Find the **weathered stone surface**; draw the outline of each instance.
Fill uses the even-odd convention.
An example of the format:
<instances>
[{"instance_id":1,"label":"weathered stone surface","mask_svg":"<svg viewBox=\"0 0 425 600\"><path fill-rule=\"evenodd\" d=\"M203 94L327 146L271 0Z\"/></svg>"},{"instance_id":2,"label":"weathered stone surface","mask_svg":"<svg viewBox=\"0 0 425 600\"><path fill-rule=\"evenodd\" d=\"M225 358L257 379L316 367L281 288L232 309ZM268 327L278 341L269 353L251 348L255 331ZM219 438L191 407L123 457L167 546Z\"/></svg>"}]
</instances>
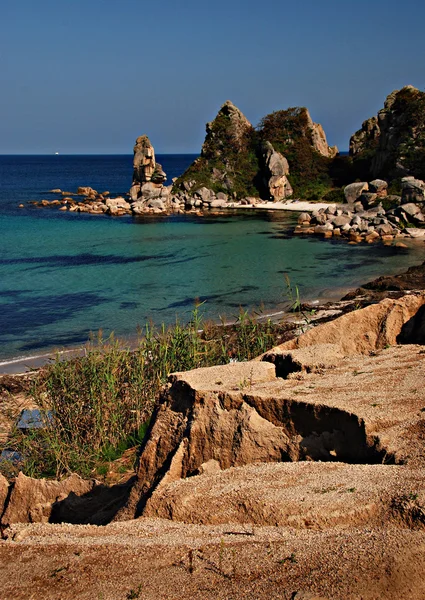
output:
<instances>
[{"instance_id":1,"label":"weathered stone surface","mask_svg":"<svg viewBox=\"0 0 425 600\"><path fill-rule=\"evenodd\" d=\"M197 189L193 194L195 198L199 198L203 201L201 202L207 203L211 202L214 196L212 190L209 189L205 187L204 187Z\"/></svg>"},{"instance_id":2,"label":"weathered stone surface","mask_svg":"<svg viewBox=\"0 0 425 600\"><path fill-rule=\"evenodd\" d=\"M210 202L209 206L211 209L224 208L227 204L228 203L224 200L215 199Z\"/></svg>"},{"instance_id":3,"label":"weathered stone surface","mask_svg":"<svg viewBox=\"0 0 425 600\"><path fill-rule=\"evenodd\" d=\"M344 315L333 321L318 326L299 337L277 347L268 353L279 352L321 344L336 344L344 355L367 354L371 352L397 343L397 337L405 323L411 319L425 303L425 292L409 295L396 300L386 299L379 303Z\"/></svg>"},{"instance_id":4,"label":"weathered stone surface","mask_svg":"<svg viewBox=\"0 0 425 600\"><path fill-rule=\"evenodd\" d=\"M147 503L143 517L158 517L175 521L214 525L226 523L292 527L298 530L313 529L328 530L334 527L344 528L365 525L369 527L388 517L393 499L411 486L416 489L419 477L425 475L425 470L421 469L416 472L408 471L399 466L375 465L347 465L337 462L331 464L324 462L310 462L252 465L235 468L176 481L157 489Z\"/></svg>"},{"instance_id":5,"label":"weathered stone surface","mask_svg":"<svg viewBox=\"0 0 425 600\"><path fill-rule=\"evenodd\" d=\"M344 188L344 193L346 200L348 204L353 205L356 201L362 194L363 192L367 192L369 188L367 182L361 182L357 183L353 183L348 185Z\"/></svg>"},{"instance_id":6,"label":"weathered stone surface","mask_svg":"<svg viewBox=\"0 0 425 600\"><path fill-rule=\"evenodd\" d=\"M416 204L412 203L407 203L402 205L401 204L400 210L407 214L408 216L413 217L419 213L421 212L421 210Z\"/></svg>"},{"instance_id":7,"label":"weathered stone surface","mask_svg":"<svg viewBox=\"0 0 425 600\"><path fill-rule=\"evenodd\" d=\"M292 188L287 177L289 170L289 165L287 159L277 152L274 149L270 142L265 142L262 146L262 158L264 163L265 183L269 191L271 197L275 203L291 196L293 192Z\"/></svg>"},{"instance_id":8,"label":"weathered stone surface","mask_svg":"<svg viewBox=\"0 0 425 600\"><path fill-rule=\"evenodd\" d=\"M413 202L425 203L425 182L421 180L409 176L402 179L401 183L402 187L402 199L401 201L402 205Z\"/></svg>"},{"instance_id":9,"label":"weathered stone surface","mask_svg":"<svg viewBox=\"0 0 425 600\"><path fill-rule=\"evenodd\" d=\"M1 520L1 525L8 525L12 523L25 523L48 522L52 512L53 505L58 502L62 501L71 494L80 496L92 491L97 484L96 480L84 480L75 474L62 481L50 481L43 479L33 479L20 472L14 483L8 504Z\"/></svg>"},{"instance_id":10,"label":"weathered stone surface","mask_svg":"<svg viewBox=\"0 0 425 600\"><path fill-rule=\"evenodd\" d=\"M77 194L91 197L95 197L98 194L97 191L92 188L88 186L84 187L85 186L79 186L77 190Z\"/></svg>"},{"instance_id":11,"label":"weathered stone surface","mask_svg":"<svg viewBox=\"0 0 425 600\"><path fill-rule=\"evenodd\" d=\"M326 157L331 158L335 157L338 153L338 149L336 146L330 147L328 144L324 130L322 125L313 122L313 121L308 110L306 110L306 113L308 124L311 130L312 142L314 149L321 154Z\"/></svg>"},{"instance_id":12,"label":"weathered stone surface","mask_svg":"<svg viewBox=\"0 0 425 600\"><path fill-rule=\"evenodd\" d=\"M361 129L354 134L350 139L349 149L350 155L354 157L363 152L367 143L376 142L378 141L381 133L377 117L373 117L364 121Z\"/></svg>"},{"instance_id":13,"label":"weathered stone surface","mask_svg":"<svg viewBox=\"0 0 425 600\"><path fill-rule=\"evenodd\" d=\"M304 212L300 214L298 218L298 223L301 224L306 222L308 223L310 222L312 217L311 216L309 213Z\"/></svg>"},{"instance_id":14,"label":"weathered stone surface","mask_svg":"<svg viewBox=\"0 0 425 600\"><path fill-rule=\"evenodd\" d=\"M425 227L424 229L414 228L406 228L406 233L408 233L410 237L415 238L420 238L425 237Z\"/></svg>"},{"instance_id":15,"label":"weathered stone surface","mask_svg":"<svg viewBox=\"0 0 425 600\"><path fill-rule=\"evenodd\" d=\"M393 229L392 225L388 224L381 224L383 225L379 225L376 227L376 231L382 236L392 234L394 230Z\"/></svg>"},{"instance_id":16,"label":"weathered stone surface","mask_svg":"<svg viewBox=\"0 0 425 600\"><path fill-rule=\"evenodd\" d=\"M377 202L379 202L379 198L377 193L367 192L363 192L359 197L358 199L366 210L372 207L376 206Z\"/></svg>"},{"instance_id":17,"label":"weathered stone surface","mask_svg":"<svg viewBox=\"0 0 425 600\"><path fill-rule=\"evenodd\" d=\"M118 198L110 198L105 201L105 204L108 208L119 209L119 208L129 210L131 207L130 203L125 200L125 199L121 197L116 197Z\"/></svg>"},{"instance_id":18,"label":"weathered stone surface","mask_svg":"<svg viewBox=\"0 0 425 600\"><path fill-rule=\"evenodd\" d=\"M377 179L374 180L370 182L369 183L369 188L372 193L376 193L379 197L383 197L387 196L387 192L388 184L385 180Z\"/></svg>"},{"instance_id":19,"label":"weathered stone surface","mask_svg":"<svg viewBox=\"0 0 425 600\"><path fill-rule=\"evenodd\" d=\"M5 503L8 495L9 488L9 484L6 478L0 473L0 520L3 513L5 507Z\"/></svg>"},{"instance_id":20,"label":"weathered stone surface","mask_svg":"<svg viewBox=\"0 0 425 600\"><path fill-rule=\"evenodd\" d=\"M153 183L160 184L164 183L167 178L166 174L163 170L162 165L156 162L155 166L154 171L151 176L151 180Z\"/></svg>"},{"instance_id":21,"label":"weathered stone surface","mask_svg":"<svg viewBox=\"0 0 425 600\"><path fill-rule=\"evenodd\" d=\"M134 169L133 176L133 184L142 184L150 181L155 169L155 164L156 166L154 149L147 135L142 135L137 138L134 148L134 154L133 165Z\"/></svg>"},{"instance_id":22,"label":"weathered stone surface","mask_svg":"<svg viewBox=\"0 0 425 600\"><path fill-rule=\"evenodd\" d=\"M314 228L314 233L317 234L322 234L324 235L330 232L332 232L333 228L334 228L332 224L328 222L323 225L316 225Z\"/></svg>"},{"instance_id":23,"label":"weathered stone surface","mask_svg":"<svg viewBox=\"0 0 425 600\"><path fill-rule=\"evenodd\" d=\"M336 227L342 227L345 225L350 223L352 221L351 220L349 216L340 215L342 216L337 216L332 219L332 224Z\"/></svg>"},{"instance_id":24,"label":"weathered stone surface","mask_svg":"<svg viewBox=\"0 0 425 600\"><path fill-rule=\"evenodd\" d=\"M370 396L354 409L352 383L331 383L333 371L341 364L341 373L351 372L343 357L364 354L395 344L403 328L425 304L425 292L393 300L388 300L348 314L310 330L298 338L275 348L263 357L263 363L256 361L195 370L171 375L169 388L164 393L156 408L150 429L140 457L137 480L127 505L117 516L124 519L143 511L147 500L153 492L172 482L198 473L201 466L211 460L217 461L222 469L258 462L275 462L299 460L301 456L324 460L332 448L336 457L349 462L377 462L387 452L378 441L377 422L370 408ZM290 380L296 381L304 373L320 372L323 368L329 372L329 379L319 398L316 391L311 391L309 399L314 416L305 408L306 396L288 396L287 387ZM323 405L339 407L333 418L342 419L339 424L328 422L323 439L318 433L321 411L331 414ZM368 440L360 424L367 414L375 438ZM403 439L392 440L391 452L403 455ZM421 370L425 357L416 353L417 364L415 368ZM272 369L261 370L258 365L272 363ZM391 387L391 399L396 398L396 389ZM383 431L384 438L390 446L387 430ZM359 411L355 419L350 421L354 410ZM399 418L408 420L412 417L404 414ZM362 394L364 399L364 380L357 380L363 385ZM416 404L411 414L417 414ZM380 388L375 380L376 392ZM335 394L337 388L342 395Z\"/></svg>"},{"instance_id":25,"label":"weathered stone surface","mask_svg":"<svg viewBox=\"0 0 425 600\"><path fill-rule=\"evenodd\" d=\"M364 159L373 177L393 178L405 175L418 175L425 172L425 165L423 159L425 147L425 94L409 84L400 90L396 90L389 94L384 103L384 108L379 111L377 116L367 120L363 124L361 130L355 133L350 140L350 153L356 163L357 158Z\"/></svg>"}]
</instances>

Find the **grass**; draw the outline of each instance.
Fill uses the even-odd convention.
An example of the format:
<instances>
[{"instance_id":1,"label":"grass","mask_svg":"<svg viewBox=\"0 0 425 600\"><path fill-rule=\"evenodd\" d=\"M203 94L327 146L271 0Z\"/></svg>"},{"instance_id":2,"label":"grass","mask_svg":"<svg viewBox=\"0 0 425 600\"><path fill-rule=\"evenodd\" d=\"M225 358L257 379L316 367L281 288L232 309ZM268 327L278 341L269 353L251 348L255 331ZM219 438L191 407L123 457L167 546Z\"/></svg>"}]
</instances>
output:
<instances>
[{"instance_id":1,"label":"grass","mask_svg":"<svg viewBox=\"0 0 425 600\"><path fill-rule=\"evenodd\" d=\"M258 315L241 310L235 323L227 326L204 322L199 305L193 311L191 321L187 324L176 323L171 327L146 325L135 349L130 349L114 338L103 339L101 334L86 345L81 356L68 360L58 357L38 372L30 389L30 395L46 416L44 427L25 433L15 430L6 446L22 454L23 461L13 468L33 477L43 476L60 478L74 472L84 477L94 476L102 478L108 472L110 463L118 459L130 448L140 445L146 433L153 407L170 372L251 359L282 341L291 326L287 324L275 324L271 320L261 321ZM3 461L0 470L10 477L11 465Z\"/></svg>"}]
</instances>

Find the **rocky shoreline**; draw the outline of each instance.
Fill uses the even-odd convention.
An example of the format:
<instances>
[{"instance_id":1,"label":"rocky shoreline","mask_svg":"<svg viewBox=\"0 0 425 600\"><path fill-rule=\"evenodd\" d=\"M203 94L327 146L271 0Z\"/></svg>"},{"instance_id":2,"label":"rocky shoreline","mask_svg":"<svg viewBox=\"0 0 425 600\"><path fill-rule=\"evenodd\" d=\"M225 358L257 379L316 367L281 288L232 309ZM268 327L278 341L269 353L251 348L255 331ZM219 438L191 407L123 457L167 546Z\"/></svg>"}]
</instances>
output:
<instances>
[{"instance_id":1,"label":"rocky shoreline","mask_svg":"<svg viewBox=\"0 0 425 600\"><path fill-rule=\"evenodd\" d=\"M199 156L184 173L166 185L167 176L160 164L156 162L154 148L147 135L138 136L134 148L132 185L128 193L117 197L82 186L73 194L56 189L57 199L30 202L37 207L56 207L63 211L116 216L130 215L211 214L237 209L278 210L302 210L295 233L345 239L351 244L381 242L403 247L403 238L425 237L425 169L423 160L425 149L425 94L411 85L391 93L377 116L367 120L351 138L349 156L340 156L337 147L329 147L323 127L313 121L306 107L291 108L266 115L255 128L232 102L225 101L214 120L206 124L206 137ZM292 200L296 195L306 200L322 201L317 207Z\"/></svg>"}]
</instances>

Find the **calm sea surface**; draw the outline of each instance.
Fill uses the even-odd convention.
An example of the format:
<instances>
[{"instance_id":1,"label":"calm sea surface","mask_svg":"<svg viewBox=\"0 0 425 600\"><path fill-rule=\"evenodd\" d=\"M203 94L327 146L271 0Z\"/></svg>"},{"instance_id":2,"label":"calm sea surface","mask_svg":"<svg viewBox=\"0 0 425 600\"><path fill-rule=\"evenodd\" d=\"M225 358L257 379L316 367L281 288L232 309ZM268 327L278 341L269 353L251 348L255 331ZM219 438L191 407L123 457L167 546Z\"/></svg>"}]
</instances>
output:
<instances>
[{"instance_id":1,"label":"calm sea surface","mask_svg":"<svg viewBox=\"0 0 425 600\"><path fill-rule=\"evenodd\" d=\"M56 209L18 208L19 203L54 197L45 192L53 188L74 192L79 185L89 185L100 191L109 190L113 195L128 192L132 177L132 156L0 156L0 361L14 357L36 355L51 349L76 345L87 341L90 333L102 329L105 335L113 331L120 336L135 336L137 328L149 320L170 323L178 316L182 321L189 320L195 297L206 301L202 308L206 316L213 318L235 316L240 306L253 309L263 303L267 311L275 311L287 301L284 295L284 273L288 274L293 284L299 287L303 298L338 297L341 291L379 275L397 272L423 261L423 250L420 245L406 251L389 247L362 245L349 247L346 243L288 237L287 233L298 214L277 212L264 214L242 213L220 217L177 216L157 218L110 217L61 212ZM170 179L182 173L195 157L187 155L165 155L157 157Z\"/></svg>"}]
</instances>

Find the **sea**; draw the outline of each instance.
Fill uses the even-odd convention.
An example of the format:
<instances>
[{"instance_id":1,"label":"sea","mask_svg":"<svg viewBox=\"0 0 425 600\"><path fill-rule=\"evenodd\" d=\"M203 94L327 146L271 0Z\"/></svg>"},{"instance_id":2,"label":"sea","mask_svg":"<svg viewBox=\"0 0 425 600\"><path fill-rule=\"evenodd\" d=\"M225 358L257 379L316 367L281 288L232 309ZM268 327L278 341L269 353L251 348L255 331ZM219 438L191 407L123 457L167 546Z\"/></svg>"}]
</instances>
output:
<instances>
[{"instance_id":1,"label":"sea","mask_svg":"<svg viewBox=\"0 0 425 600\"><path fill-rule=\"evenodd\" d=\"M82 345L92 336L113 334L126 340L133 340L146 323L171 324L177 320L187 323L196 302L203 302L200 308L205 318L217 320L236 319L241 309L275 315L288 306L287 276L294 293L298 288L301 300L320 300L338 298L347 290L383 274L393 274L423 261L423 245L414 244L407 250L379 245L349 245L344 241L290 236L299 214L279 211L239 211L218 216L181 215L146 217L115 217L63 212L55 208L39 208L27 203L32 200L53 199L52 188L75 193L78 186L90 186L101 192L107 190L112 196L128 193L132 178L132 155L74 156L21 156L0 156L0 372L15 361L29 361L55 351ZM157 155L170 181L184 171L194 159L193 155Z\"/></svg>"}]
</instances>

